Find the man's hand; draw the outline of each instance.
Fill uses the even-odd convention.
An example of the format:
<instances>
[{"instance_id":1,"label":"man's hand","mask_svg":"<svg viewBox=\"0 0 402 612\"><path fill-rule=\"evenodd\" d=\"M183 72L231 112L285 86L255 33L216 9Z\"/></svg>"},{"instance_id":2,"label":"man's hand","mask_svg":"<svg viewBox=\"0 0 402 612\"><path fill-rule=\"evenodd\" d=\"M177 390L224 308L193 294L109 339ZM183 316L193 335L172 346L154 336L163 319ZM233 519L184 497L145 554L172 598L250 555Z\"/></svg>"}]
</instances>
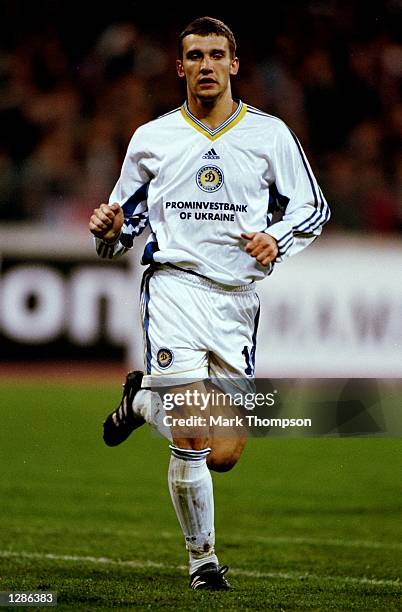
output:
<instances>
[{"instance_id":1,"label":"man's hand","mask_svg":"<svg viewBox=\"0 0 402 612\"><path fill-rule=\"evenodd\" d=\"M253 257L263 266L267 266L270 262L274 261L278 254L278 250L277 241L271 235L261 232L253 232L251 233L242 233L241 237L249 241L245 247L245 251L249 253Z\"/></svg>"},{"instance_id":2,"label":"man's hand","mask_svg":"<svg viewBox=\"0 0 402 612\"><path fill-rule=\"evenodd\" d=\"M124 220L124 216L123 211L119 204L115 203L111 205L101 204L100 207L95 209L89 221L89 229L93 235L107 242L115 242L119 236Z\"/></svg>"}]
</instances>

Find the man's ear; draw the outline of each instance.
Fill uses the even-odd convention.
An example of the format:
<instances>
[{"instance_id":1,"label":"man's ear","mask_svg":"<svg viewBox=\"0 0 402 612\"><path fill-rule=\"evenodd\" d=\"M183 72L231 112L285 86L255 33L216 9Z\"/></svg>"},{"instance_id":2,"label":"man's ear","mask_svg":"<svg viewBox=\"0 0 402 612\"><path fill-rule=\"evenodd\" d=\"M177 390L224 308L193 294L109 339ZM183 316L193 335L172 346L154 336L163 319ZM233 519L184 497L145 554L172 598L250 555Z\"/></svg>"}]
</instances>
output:
<instances>
[{"instance_id":1,"label":"man's ear","mask_svg":"<svg viewBox=\"0 0 402 612\"><path fill-rule=\"evenodd\" d=\"M184 78L185 76L184 69L182 61L178 59L177 61L176 59L176 67L177 73L180 78Z\"/></svg>"},{"instance_id":2,"label":"man's ear","mask_svg":"<svg viewBox=\"0 0 402 612\"><path fill-rule=\"evenodd\" d=\"M235 76L233 75L237 75L239 68L239 59L236 57L235 57L231 60L230 71L230 75Z\"/></svg>"}]
</instances>

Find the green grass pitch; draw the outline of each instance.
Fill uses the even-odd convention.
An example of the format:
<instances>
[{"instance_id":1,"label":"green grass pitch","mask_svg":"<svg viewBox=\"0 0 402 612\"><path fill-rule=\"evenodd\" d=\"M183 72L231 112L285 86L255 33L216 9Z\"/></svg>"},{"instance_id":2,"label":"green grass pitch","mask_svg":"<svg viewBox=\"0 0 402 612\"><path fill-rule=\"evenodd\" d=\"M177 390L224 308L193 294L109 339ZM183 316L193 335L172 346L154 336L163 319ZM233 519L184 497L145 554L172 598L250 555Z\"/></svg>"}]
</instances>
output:
<instances>
[{"instance_id":1,"label":"green grass pitch","mask_svg":"<svg viewBox=\"0 0 402 612\"><path fill-rule=\"evenodd\" d=\"M214 475L216 514L217 550L221 563L229 564L233 591L221 593L195 592L189 590L184 545L168 494L166 476L169 453L166 441L155 436L146 425L118 449L105 448L101 439L102 417L120 400L119 386L25 383L17 385L3 382L0 387L0 590L50 590L58 592L58 610L164 609L185 610L401 610L401 576L402 564L400 478L402 458L401 440L373 438L314 439L278 438L251 440L239 465L231 473Z\"/></svg>"}]
</instances>

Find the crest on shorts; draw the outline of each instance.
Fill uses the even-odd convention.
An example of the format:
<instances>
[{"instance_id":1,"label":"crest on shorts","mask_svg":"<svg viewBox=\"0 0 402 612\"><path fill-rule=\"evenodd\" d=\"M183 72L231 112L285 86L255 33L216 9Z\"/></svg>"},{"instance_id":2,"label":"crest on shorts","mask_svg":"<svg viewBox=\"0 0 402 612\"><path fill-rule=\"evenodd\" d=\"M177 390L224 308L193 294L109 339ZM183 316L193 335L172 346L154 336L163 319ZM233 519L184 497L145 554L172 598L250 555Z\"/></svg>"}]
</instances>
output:
<instances>
[{"instance_id":1,"label":"crest on shorts","mask_svg":"<svg viewBox=\"0 0 402 612\"><path fill-rule=\"evenodd\" d=\"M173 362L173 353L170 349L166 348L161 348L158 350L157 357L157 361L159 366L164 369L168 368Z\"/></svg>"},{"instance_id":2,"label":"crest on shorts","mask_svg":"<svg viewBox=\"0 0 402 612\"><path fill-rule=\"evenodd\" d=\"M206 192L212 192L216 191L221 188L224 182L223 172L218 166L212 165L206 165L199 169L196 175L196 182L199 188Z\"/></svg>"}]
</instances>

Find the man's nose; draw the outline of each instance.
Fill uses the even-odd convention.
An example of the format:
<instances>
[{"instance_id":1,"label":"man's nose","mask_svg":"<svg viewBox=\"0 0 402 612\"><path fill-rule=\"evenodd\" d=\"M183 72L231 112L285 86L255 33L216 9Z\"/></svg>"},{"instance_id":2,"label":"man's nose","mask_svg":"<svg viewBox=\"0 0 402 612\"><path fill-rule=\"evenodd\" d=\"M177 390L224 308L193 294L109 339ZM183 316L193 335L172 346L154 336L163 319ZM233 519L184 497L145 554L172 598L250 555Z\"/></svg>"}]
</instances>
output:
<instances>
[{"instance_id":1,"label":"man's nose","mask_svg":"<svg viewBox=\"0 0 402 612\"><path fill-rule=\"evenodd\" d=\"M212 68L211 67L211 61L209 57L208 56L204 56L201 63L201 67L200 68L202 72L210 72Z\"/></svg>"}]
</instances>

